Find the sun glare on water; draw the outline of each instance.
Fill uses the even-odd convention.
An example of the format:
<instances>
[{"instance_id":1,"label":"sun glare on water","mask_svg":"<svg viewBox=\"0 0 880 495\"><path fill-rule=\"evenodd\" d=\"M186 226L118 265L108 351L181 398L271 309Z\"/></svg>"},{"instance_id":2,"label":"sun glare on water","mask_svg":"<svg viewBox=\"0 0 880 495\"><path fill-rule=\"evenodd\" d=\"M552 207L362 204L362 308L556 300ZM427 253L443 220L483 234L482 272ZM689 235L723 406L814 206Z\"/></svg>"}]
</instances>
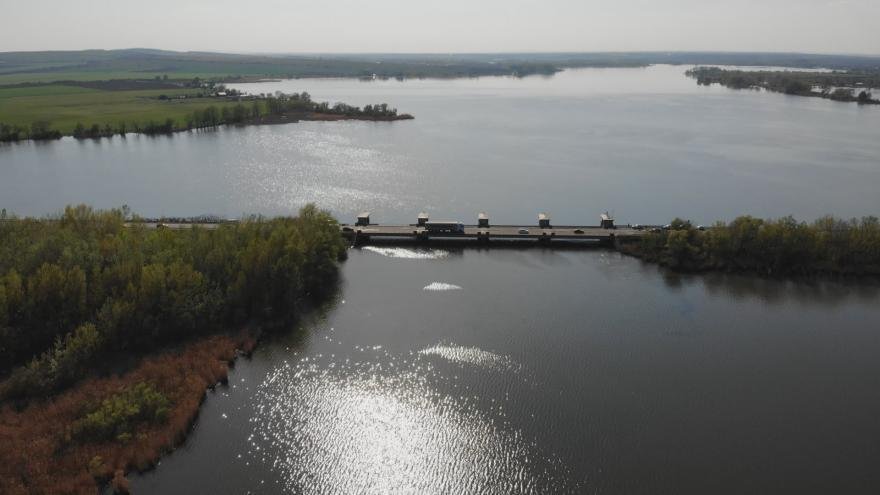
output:
<instances>
[{"instance_id":1,"label":"sun glare on water","mask_svg":"<svg viewBox=\"0 0 880 495\"><path fill-rule=\"evenodd\" d=\"M574 492L561 461L541 457L534 444L506 423L500 413L487 413L467 396L439 393L436 384L453 385L454 379L437 372L429 357L438 356L488 372L510 371L509 359L477 349L436 346L403 358L381 351L361 362L317 363L313 361L287 364L270 373L258 392L258 413L254 419L253 452L281 475L288 490L293 493L318 494L354 493L483 494L517 494Z\"/></svg>"}]
</instances>

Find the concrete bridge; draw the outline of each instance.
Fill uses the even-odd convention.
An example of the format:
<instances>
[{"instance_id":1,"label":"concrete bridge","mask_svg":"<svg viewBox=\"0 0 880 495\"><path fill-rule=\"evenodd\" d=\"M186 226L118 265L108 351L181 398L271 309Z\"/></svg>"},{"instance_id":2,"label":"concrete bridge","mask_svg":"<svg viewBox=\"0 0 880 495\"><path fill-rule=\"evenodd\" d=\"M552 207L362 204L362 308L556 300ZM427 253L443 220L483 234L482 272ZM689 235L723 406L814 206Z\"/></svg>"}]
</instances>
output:
<instances>
[{"instance_id":1,"label":"concrete bridge","mask_svg":"<svg viewBox=\"0 0 880 495\"><path fill-rule=\"evenodd\" d=\"M553 225L548 214L539 214L536 222L530 225L495 225L490 223L488 215L481 213L477 219L477 224L469 225L450 221L432 222L426 213L419 214L415 224L380 224L371 222L370 214L365 212L359 215L355 224L340 224L341 235L356 245L375 243L430 243L471 241L481 243L500 241L511 244L571 245L575 243L609 245L639 238L647 232L648 228L637 226L617 226L607 213L599 217L599 225L586 226L568 225ZM139 223L147 228L187 229L195 227L214 229L220 226L220 222L166 222L149 221Z\"/></svg>"},{"instance_id":2,"label":"concrete bridge","mask_svg":"<svg viewBox=\"0 0 880 495\"><path fill-rule=\"evenodd\" d=\"M606 214L600 216L600 224L591 226L563 225L553 225L548 215L540 214L536 222L530 225L491 225L486 214L479 214L477 225L468 225L450 221L432 222L426 214L422 213L414 224L398 225L371 223L370 214L365 212L358 216L356 223L340 225L342 235L355 244L361 245L379 241L383 242L419 242L468 240L487 243L493 241L512 241L550 244L561 241L569 244L574 241L586 241L592 243L611 244L640 237L646 232L642 228L629 226L615 226L612 218Z\"/></svg>"}]
</instances>

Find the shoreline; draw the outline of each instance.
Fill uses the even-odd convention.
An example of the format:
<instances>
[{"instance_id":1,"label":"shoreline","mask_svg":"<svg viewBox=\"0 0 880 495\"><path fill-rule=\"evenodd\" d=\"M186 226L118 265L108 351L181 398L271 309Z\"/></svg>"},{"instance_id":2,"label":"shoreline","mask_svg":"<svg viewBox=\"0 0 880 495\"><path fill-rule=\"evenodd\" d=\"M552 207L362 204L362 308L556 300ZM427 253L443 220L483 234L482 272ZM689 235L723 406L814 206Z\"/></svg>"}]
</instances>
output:
<instances>
[{"instance_id":1,"label":"shoreline","mask_svg":"<svg viewBox=\"0 0 880 495\"><path fill-rule=\"evenodd\" d=\"M413 120L416 118L410 114L402 114L391 116L361 116L314 112L306 112L304 113L294 113L278 115L267 115L239 124L224 124L227 125L238 125L242 126L257 125L270 125L290 123L294 123L302 121L323 121L330 122L350 120L381 122L388 122L404 120Z\"/></svg>"},{"instance_id":2,"label":"shoreline","mask_svg":"<svg viewBox=\"0 0 880 495\"><path fill-rule=\"evenodd\" d=\"M7 403L0 408L0 436L7 447L0 454L0 492L12 494L42 492L94 493L109 485L118 493L128 493L127 473L143 473L155 468L162 457L184 444L198 418L208 391L228 381L228 375L239 357L249 357L257 344L260 331L246 329L236 334L220 334L202 337L175 349L145 356L135 365L122 374L87 378L61 393L48 399L32 401L20 410ZM107 399L120 391L144 382L153 384L173 401L166 422L159 424L140 424L128 441L111 440L78 442L71 439L72 419L80 415L83 408Z\"/></svg>"},{"instance_id":3,"label":"shoreline","mask_svg":"<svg viewBox=\"0 0 880 495\"><path fill-rule=\"evenodd\" d=\"M247 121L235 123L218 123L218 125L175 129L165 132L154 132L132 131L122 134L123 139L126 135L165 136L170 136L178 133L211 129L226 126L240 127L288 124L302 122L327 122L350 121L383 122L390 122L416 119L410 114L402 114L390 116L349 115L317 112L305 112L274 115L264 115ZM45 142L56 141L66 137L72 137L78 141L97 140L121 135L115 134L83 137L75 136L71 133L57 133L59 134L43 138L29 138L7 141L0 141L0 144L11 144L29 142Z\"/></svg>"},{"instance_id":4,"label":"shoreline","mask_svg":"<svg viewBox=\"0 0 880 495\"><path fill-rule=\"evenodd\" d=\"M777 219L764 219L748 216L741 216L729 222L718 222L711 227L695 226L689 221L678 218L655 232L648 233L629 245L618 245L619 250L680 272L712 271L734 273L749 273L769 277L832 277L869 278L880 277L880 221L875 215L845 220L829 216L822 217L809 223L798 221L790 216Z\"/></svg>"},{"instance_id":5,"label":"shoreline","mask_svg":"<svg viewBox=\"0 0 880 495\"><path fill-rule=\"evenodd\" d=\"M761 279L800 282L850 282L859 284L880 285L880 274L870 273L837 273L826 271L809 271L799 274L781 273L764 273L751 269L734 269L728 268L724 269L707 264L693 264L685 266L674 266L660 259L653 257L636 247L637 243L625 243L613 247L613 251L679 275L708 275L715 274L740 276Z\"/></svg>"},{"instance_id":6,"label":"shoreline","mask_svg":"<svg viewBox=\"0 0 880 495\"><path fill-rule=\"evenodd\" d=\"M346 258L346 247L330 214L308 204L295 216L253 219L209 230L198 229L187 232L126 228L127 208L96 211L84 205L66 207L63 216L41 220L11 218L1 223L0 248L9 254L19 243L46 242L64 247L66 270L54 252L37 257L9 256L0 280L0 344L7 358L0 371L0 494L52 493L93 494L110 479L120 493L126 490L125 472L148 470L166 453L181 444L190 431L208 389L226 380L237 356L251 354L261 334L286 325L337 290L339 263ZM62 325L51 317L60 310L67 316ZM33 280L47 281L36 292ZM39 294L64 294L47 300ZM38 334L33 328L55 331ZM89 269L97 263L103 270Z\"/></svg>"}]
</instances>

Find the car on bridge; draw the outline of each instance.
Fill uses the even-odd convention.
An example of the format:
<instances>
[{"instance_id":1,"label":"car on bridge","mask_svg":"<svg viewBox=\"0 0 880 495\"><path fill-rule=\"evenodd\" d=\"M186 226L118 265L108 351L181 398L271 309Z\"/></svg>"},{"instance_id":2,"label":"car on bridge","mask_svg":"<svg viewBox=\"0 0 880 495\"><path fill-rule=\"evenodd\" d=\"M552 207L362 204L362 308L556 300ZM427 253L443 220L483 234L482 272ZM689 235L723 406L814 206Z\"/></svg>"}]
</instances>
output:
<instances>
[{"instance_id":1,"label":"car on bridge","mask_svg":"<svg viewBox=\"0 0 880 495\"><path fill-rule=\"evenodd\" d=\"M449 222L451 221L435 222L429 221L424 223L425 229L430 233L441 233L464 234L465 232L464 224L460 222Z\"/></svg>"}]
</instances>

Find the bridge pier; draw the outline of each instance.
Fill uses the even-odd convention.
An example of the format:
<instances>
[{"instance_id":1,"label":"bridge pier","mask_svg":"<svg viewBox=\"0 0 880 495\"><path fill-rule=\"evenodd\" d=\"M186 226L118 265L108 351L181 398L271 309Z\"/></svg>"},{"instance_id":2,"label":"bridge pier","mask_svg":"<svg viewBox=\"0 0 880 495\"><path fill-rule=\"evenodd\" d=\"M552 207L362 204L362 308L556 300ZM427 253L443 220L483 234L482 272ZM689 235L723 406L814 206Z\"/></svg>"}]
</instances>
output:
<instances>
[{"instance_id":1,"label":"bridge pier","mask_svg":"<svg viewBox=\"0 0 880 495\"><path fill-rule=\"evenodd\" d=\"M356 231L353 239L353 243L355 246L359 246L363 245L368 244L370 240L370 236L363 234L360 230Z\"/></svg>"}]
</instances>

